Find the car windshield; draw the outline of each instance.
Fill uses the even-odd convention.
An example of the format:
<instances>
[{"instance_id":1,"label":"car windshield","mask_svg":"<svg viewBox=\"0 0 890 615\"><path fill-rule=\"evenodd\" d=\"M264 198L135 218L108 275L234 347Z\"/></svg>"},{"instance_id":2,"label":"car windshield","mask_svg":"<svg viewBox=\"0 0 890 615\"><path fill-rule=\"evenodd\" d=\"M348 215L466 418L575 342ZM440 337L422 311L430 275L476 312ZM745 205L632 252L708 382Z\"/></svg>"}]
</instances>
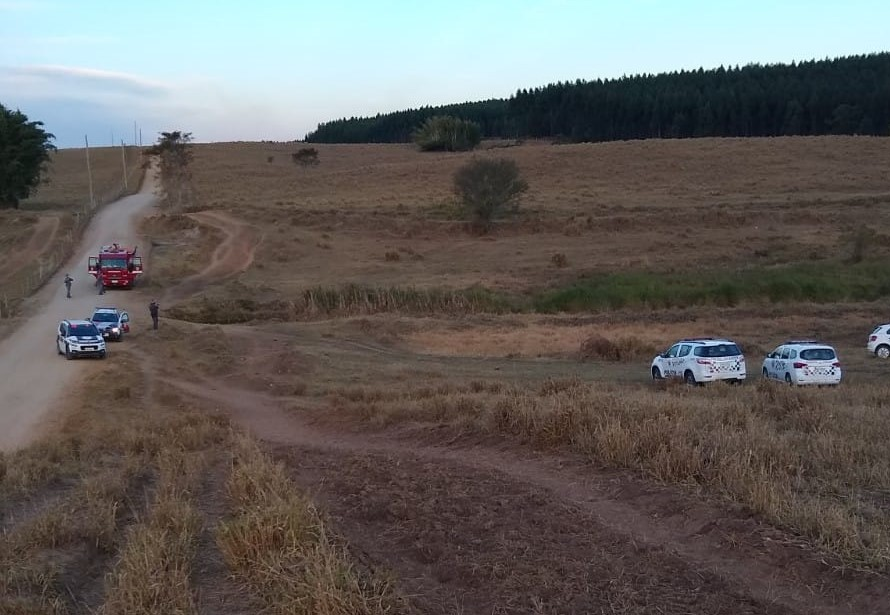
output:
<instances>
[{"instance_id":1,"label":"car windshield","mask_svg":"<svg viewBox=\"0 0 890 615\"><path fill-rule=\"evenodd\" d=\"M800 359L815 361L823 360L827 361L836 359L836 352L831 348L813 348L800 351Z\"/></svg>"},{"instance_id":2,"label":"car windshield","mask_svg":"<svg viewBox=\"0 0 890 615\"><path fill-rule=\"evenodd\" d=\"M713 358L737 356L742 354L737 345L732 343L724 344L706 346L700 346L695 348L694 355L700 357Z\"/></svg>"},{"instance_id":3,"label":"car windshield","mask_svg":"<svg viewBox=\"0 0 890 615\"><path fill-rule=\"evenodd\" d=\"M122 258L102 258L100 261L100 266L103 268L110 268L123 269L127 267L127 263L126 259Z\"/></svg>"},{"instance_id":4,"label":"car windshield","mask_svg":"<svg viewBox=\"0 0 890 615\"><path fill-rule=\"evenodd\" d=\"M72 324L70 327L70 335L79 337L88 336L97 336L98 332L95 326L91 324Z\"/></svg>"},{"instance_id":5,"label":"car windshield","mask_svg":"<svg viewBox=\"0 0 890 615\"><path fill-rule=\"evenodd\" d=\"M92 320L98 322L115 322L119 319L114 313L104 312L98 312L93 315Z\"/></svg>"}]
</instances>

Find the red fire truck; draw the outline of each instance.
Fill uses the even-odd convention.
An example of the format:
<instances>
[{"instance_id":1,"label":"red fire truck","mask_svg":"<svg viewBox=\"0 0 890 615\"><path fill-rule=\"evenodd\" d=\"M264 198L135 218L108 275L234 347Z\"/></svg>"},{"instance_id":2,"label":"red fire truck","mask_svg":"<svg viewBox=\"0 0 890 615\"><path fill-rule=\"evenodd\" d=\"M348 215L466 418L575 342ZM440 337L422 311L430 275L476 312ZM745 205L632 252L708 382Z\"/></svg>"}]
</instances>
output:
<instances>
[{"instance_id":1,"label":"red fire truck","mask_svg":"<svg viewBox=\"0 0 890 615\"><path fill-rule=\"evenodd\" d=\"M130 249L122 247L115 243L107 246L102 246L98 256L92 256L88 258L88 270L99 282L100 278L105 288L132 288L138 276L143 273L142 258L136 255L136 248Z\"/></svg>"}]
</instances>

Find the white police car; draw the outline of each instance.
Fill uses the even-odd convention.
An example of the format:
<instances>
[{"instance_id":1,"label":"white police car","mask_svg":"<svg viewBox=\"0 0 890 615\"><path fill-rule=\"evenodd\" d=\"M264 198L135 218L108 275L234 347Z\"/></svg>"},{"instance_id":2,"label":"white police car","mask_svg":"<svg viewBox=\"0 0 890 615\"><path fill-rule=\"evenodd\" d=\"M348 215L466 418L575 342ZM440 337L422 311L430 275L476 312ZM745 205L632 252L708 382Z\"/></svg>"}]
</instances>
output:
<instances>
[{"instance_id":1,"label":"white police car","mask_svg":"<svg viewBox=\"0 0 890 615\"><path fill-rule=\"evenodd\" d=\"M64 320L58 325L56 348L58 354L64 354L67 359L72 359L76 357L91 356L102 359L106 358L106 344L101 334L93 323L87 320Z\"/></svg>"},{"instance_id":2,"label":"white police car","mask_svg":"<svg viewBox=\"0 0 890 615\"><path fill-rule=\"evenodd\" d=\"M126 312L122 312L114 307L97 307L89 319L97 328L103 337L109 341L121 341L125 333L129 333L129 317Z\"/></svg>"},{"instance_id":3,"label":"white police car","mask_svg":"<svg viewBox=\"0 0 890 615\"><path fill-rule=\"evenodd\" d=\"M762 370L763 377L779 380L794 385L814 384L819 385L838 385L842 378L842 369L835 348L812 340L791 340L779 346L764 359Z\"/></svg>"},{"instance_id":4,"label":"white police car","mask_svg":"<svg viewBox=\"0 0 890 615\"><path fill-rule=\"evenodd\" d=\"M867 344L868 351L877 357L882 359L886 359L890 358L890 324L879 324L872 332L869 337Z\"/></svg>"},{"instance_id":5,"label":"white police car","mask_svg":"<svg viewBox=\"0 0 890 615\"><path fill-rule=\"evenodd\" d=\"M721 380L740 382L746 378L746 362L741 350L732 340L712 338L689 338L680 340L663 353L655 357L651 364L651 372L653 379L658 380L665 378L681 378L690 385Z\"/></svg>"}]
</instances>

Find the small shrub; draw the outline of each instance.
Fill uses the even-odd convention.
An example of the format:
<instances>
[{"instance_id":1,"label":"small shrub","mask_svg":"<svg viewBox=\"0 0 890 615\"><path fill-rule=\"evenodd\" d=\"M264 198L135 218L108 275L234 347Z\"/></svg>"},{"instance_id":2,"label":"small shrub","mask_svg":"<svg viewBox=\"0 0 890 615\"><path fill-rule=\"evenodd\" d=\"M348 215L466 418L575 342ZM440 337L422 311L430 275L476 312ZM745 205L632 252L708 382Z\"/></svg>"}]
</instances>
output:
<instances>
[{"instance_id":1,"label":"small shrub","mask_svg":"<svg viewBox=\"0 0 890 615\"><path fill-rule=\"evenodd\" d=\"M273 155L268 155L266 161L270 164L274 162L275 158Z\"/></svg>"},{"instance_id":2,"label":"small shrub","mask_svg":"<svg viewBox=\"0 0 890 615\"><path fill-rule=\"evenodd\" d=\"M650 358L655 352L654 348L635 337L624 337L617 340L613 340L598 334L592 334L582 341L579 354L581 360L628 361Z\"/></svg>"},{"instance_id":3,"label":"small shrub","mask_svg":"<svg viewBox=\"0 0 890 615\"><path fill-rule=\"evenodd\" d=\"M849 262L853 264L861 263L868 255L872 246L875 242L875 232L871 228L863 227L856 231L853 235L850 241L850 251Z\"/></svg>"},{"instance_id":4,"label":"small shrub","mask_svg":"<svg viewBox=\"0 0 890 615\"><path fill-rule=\"evenodd\" d=\"M302 148L296 152L291 154L292 161L296 164L305 167L319 165L318 152L316 148L308 147L310 148Z\"/></svg>"},{"instance_id":5,"label":"small shrub","mask_svg":"<svg viewBox=\"0 0 890 615\"><path fill-rule=\"evenodd\" d=\"M551 257L551 261L554 266L558 268L565 268L568 264L567 256L563 253L556 253Z\"/></svg>"},{"instance_id":6,"label":"small shrub","mask_svg":"<svg viewBox=\"0 0 890 615\"><path fill-rule=\"evenodd\" d=\"M522 178L515 161L506 158L494 159L474 159L459 167L454 176L454 192L463 203L465 212L469 215L474 228L484 233L489 231L494 219L502 210L511 205L517 207L521 195L528 190L528 185Z\"/></svg>"},{"instance_id":7,"label":"small shrub","mask_svg":"<svg viewBox=\"0 0 890 615\"><path fill-rule=\"evenodd\" d=\"M389 262L397 262L401 260L401 257L398 251L387 251L385 254L385 260Z\"/></svg>"}]
</instances>

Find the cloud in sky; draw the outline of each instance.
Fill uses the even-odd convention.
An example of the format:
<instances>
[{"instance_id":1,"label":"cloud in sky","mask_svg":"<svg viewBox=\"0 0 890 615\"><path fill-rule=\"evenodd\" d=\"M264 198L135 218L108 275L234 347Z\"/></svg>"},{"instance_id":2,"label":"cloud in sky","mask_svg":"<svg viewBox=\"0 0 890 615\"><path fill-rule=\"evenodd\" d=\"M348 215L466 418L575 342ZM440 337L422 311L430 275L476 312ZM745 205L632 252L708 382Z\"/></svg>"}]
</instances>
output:
<instances>
[{"instance_id":1,"label":"cloud in sky","mask_svg":"<svg viewBox=\"0 0 890 615\"><path fill-rule=\"evenodd\" d=\"M53 65L33 65L0 69L0 79L5 72L9 79L34 86L44 85L56 88L62 87L83 90L103 90L147 96L167 95L171 90L168 85L138 76L119 72L90 68Z\"/></svg>"},{"instance_id":2,"label":"cloud in sky","mask_svg":"<svg viewBox=\"0 0 890 615\"><path fill-rule=\"evenodd\" d=\"M56 136L56 144L61 147L79 146L83 141L83 135L92 133L106 145L113 135L132 143L134 122L143 129L143 142L153 142L159 131L181 129L193 133L197 141L270 139L286 135L286 139L302 137L286 114L272 105L257 99L248 99L210 79L202 78L186 79L181 82L161 82L139 75L84 67L53 65L31 65L16 67L0 67L0 91L16 91L16 105L32 119L43 121L47 130Z\"/></svg>"}]
</instances>

